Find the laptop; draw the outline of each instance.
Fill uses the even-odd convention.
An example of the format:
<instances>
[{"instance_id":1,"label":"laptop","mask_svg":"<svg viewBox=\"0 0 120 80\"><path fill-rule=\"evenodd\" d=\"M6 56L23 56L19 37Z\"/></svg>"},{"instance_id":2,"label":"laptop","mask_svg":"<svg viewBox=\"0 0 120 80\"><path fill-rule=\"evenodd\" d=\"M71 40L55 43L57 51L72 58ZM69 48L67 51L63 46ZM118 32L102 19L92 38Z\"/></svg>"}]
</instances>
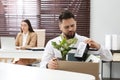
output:
<instances>
[{"instance_id":1,"label":"laptop","mask_svg":"<svg viewBox=\"0 0 120 80\"><path fill-rule=\"evenodd\" d=\"M34 47L30 48L27 48L27 50L38 51L44 51L44 47Z\"/></svg>"},{"instance_id":2,"label":"laptop","mask_svg":"<svg viewBox=\"0 0 120 80\"><path fill-rule=\"evenodd\" d=\"M15 50L16 49L15 42L15 37L10 37L2 36L1 38L0 36L1 43L0 41L1 45L1 49L4 50Z\"/></svg>"}]
</instances>

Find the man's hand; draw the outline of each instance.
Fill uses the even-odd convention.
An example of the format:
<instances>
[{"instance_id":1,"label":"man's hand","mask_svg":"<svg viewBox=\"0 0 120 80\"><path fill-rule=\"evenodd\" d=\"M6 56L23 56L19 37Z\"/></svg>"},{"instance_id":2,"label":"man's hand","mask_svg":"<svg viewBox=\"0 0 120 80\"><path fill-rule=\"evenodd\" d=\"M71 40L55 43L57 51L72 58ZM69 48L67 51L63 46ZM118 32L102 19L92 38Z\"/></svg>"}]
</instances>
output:
<instances>
[{"instance_id":1,"label":"man's hand","mask_svg":"<svg viewBox=\"0 0 120 80\"><path fill-rule=\"evenodd\" d=\"M98 50L100 49L100 44L99 44L93 40L89 38L90 39L88 39L84 41L85 43L89 44L90 48L94 48Z\"/></svg>"},{"instance_id":2,"label":"man's hand","mask_svg":"<svg viewBox=\"0 0 120 80\"><path fill-rule=\"evenodd\" d=\"M48 69L57 69L58 67L58 63L56 58L54 58L50 60L47 65Z\"/></svg>"}]
</instances>

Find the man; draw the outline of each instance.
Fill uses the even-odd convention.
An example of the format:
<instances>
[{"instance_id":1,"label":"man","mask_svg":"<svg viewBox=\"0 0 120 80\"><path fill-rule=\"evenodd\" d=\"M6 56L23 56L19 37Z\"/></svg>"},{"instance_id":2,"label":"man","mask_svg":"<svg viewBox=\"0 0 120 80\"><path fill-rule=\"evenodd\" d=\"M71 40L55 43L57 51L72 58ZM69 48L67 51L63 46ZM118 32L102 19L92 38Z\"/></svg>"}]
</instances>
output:
<instances>
[{"instance_id":1,"label":"man","mask_svg":"<svg viewBox=\"0 0 120 80\"><path fill-rule=\"evenodd\" d=\"M75 45L73 46L77 48L78 47L80 42L84 42L88 44L89 44L90 48L94 48L97 49L97 54L99 54L101 59L107 61L113 60L112 59L112 55L110 51L106 49L102 46L96 42L91 39L87 38L88 37L81 36L76 33L76 27L77 29L76 24L76 23L74 15L70 12L68 11L64 11L64 13L63 11L59 17L59 27L62 32L61 36L59 36L49 41L48 42L45 48L45 49L40 65L41 69L42 68L57 69L58 67L58 63L56 59L60 57L61 57L61 55L60 51L59 51L53 47L52 43L53 41L58 43L62 40L62 36L63 37L67 39L77 38L77 40L78 38L77 43L73 44Z\"/></svg>"}]
</instances>

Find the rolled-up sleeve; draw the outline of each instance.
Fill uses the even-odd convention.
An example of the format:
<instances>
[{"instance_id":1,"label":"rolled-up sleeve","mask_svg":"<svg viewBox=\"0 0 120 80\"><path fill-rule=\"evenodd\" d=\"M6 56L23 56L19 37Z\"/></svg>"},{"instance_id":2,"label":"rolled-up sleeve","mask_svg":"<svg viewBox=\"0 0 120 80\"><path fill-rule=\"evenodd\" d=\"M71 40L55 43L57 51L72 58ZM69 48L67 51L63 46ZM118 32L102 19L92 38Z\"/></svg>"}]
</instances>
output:
<instances>
[{"instance_id":1,"label":"rolled-up sleeve","mask_svg":"<svg viewBox=\"0 0 120 80\"><path fill-rule=\"evenodd\" d=\"M89 51L90 54L95 54L99 55L101 60L106 61L112 61L113 56L112 58L112 52L108 49L101 45L100 49L97 51Z\"/></svg>"},{"instance_id":2,"label":"rolled-up sleeve","mask_svg":"<svg viewBox=\"0 0 120 80\"><path fill-rule=\"evenodd\" d=\"M99 53L101 60L106 61L112 61L113 56L112 58L112 52L108 49L103 46L100 46L102 47L98 50L99 52Z\"/></svg>"}]
</instances>

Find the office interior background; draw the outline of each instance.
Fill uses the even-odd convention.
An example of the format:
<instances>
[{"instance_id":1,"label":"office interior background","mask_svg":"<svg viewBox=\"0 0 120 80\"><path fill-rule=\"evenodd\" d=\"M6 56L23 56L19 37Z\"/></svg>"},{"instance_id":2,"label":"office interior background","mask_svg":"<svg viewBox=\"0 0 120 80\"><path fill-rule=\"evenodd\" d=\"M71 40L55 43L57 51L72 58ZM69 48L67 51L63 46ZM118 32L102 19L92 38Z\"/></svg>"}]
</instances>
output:
<instances>
[{"instance_id":1,"label":"office interior background","mask_svg":"<svg viewBox=\"0 0 120 80\"><path fill-rule=\"evenodd\" d=\"M108 34L115 34L120 35L120 30L119 32L120 26L119 28L120 24L120 10L118 8L120 7L119 2L120 4L120 0L91 0L91 11L90 26L90 37L95 40L104 45L105 45L105 35ZM113 63L113 69L112 73L113 71L112 76L114 78L120 78L119 73L120 75L120 64L118 63ZM104 71L104 77L109 77L109 64L105 64L104 67L105 68Z\"/></svg>"},{"instance_id":2,"label":"office interior background","mask_svg":"<svg viewBox=\"0 0 120 80\"><path fill-rule=\"evenodd\" d=\"M90 0L56 0L0 0L1 7L0 11L1 17L0 15L1 20L0 31L0 35L3 36L3 35L5 36L9 35L10 36L15 36L20 30L20 23L22 19L26 19L26 18L30 20L34 29L46 29L46 42L50 39L59 35L60 32L58 24L58 17L60 13L64 10L69 10L73 12L75 14L78 25L77 32L82 35L87 36L89 37L90 17Z\"/></svg>"},{"instance_id":3,"label":"office interior background","mask_svg":"<svg viewBox=\"0 0 120 80\"><path fill-rule=\"evenodd\" d=\"M95 40L100 43L100 44L105 45L105 35L108 34L120 34L119 28L120 24L120 13L119 6L120 0L0 0L0 36L15 36L20 30L20 23L22 19L27 18L31 21L33 28L40 29L46 29L46 42L50 39L54 37L59 35L60 31L59 30L58 23L58 19L57 19L60 12L67 9L73 11L76 16L78 28L77 27L77 32L82 35L89 37ZM114 63L113 68L113 72L112 77L119 78L120 78L119 73L120 75L120 68L119 70L120 64L118 63ZM104 64L104 77L109 77L109 64L105 63L107 64Z\"/></svg>"}]
</instances>

